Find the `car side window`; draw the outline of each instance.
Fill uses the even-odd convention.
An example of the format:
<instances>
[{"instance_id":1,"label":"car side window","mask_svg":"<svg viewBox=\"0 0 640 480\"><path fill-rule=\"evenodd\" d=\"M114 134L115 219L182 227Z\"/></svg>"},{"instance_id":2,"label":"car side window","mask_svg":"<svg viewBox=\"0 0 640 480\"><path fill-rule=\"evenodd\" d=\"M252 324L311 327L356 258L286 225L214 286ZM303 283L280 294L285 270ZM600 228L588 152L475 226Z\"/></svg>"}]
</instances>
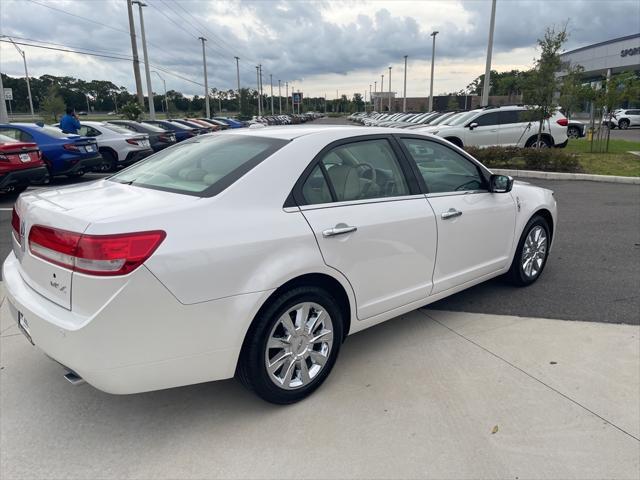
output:
<instances>
[{"instance_id":1,"label":"car side window","mask_svg":"<svg viewBox=\"0 0 640 480\"><path fill-rule=\"evenodd\" d=\"M409 189L400 165L388 140L384 139L376 139L350 143L338 146L326 153L321 159L322 167L326 173L325 182L330 182L336 197L334 201L348 201L409 195ZM313 188L310 182L317 182L313 176L314 171L304 184L308 191ZM306 201L311 200L305 196Z\"/></svg>"},{"instance_id":2,"label":"car side window","mask_svg":"<svg viewBox=\"0 0 640 480\"><path fill-rule=\"evenodd\" d=\"M23 133L19 130L11 128L2 128L4 129L0 129L0 133L3 135L13 139L17 141L20 141L20 134Z\"/></svg>"},{"instance_id":3,"label":"car side window","mask_svg":"<svg viewBox=\"0 0 640 480\"><path fill-rule=\"evenodd\" d=\"M499 112L499 121L500 125L514 124L522 121L519 118L518 111L514 110L509 111L503 111Z\"/></svg>"},{"instance_id":4,"label":"car side window","mask_svg":"<svg viewBox=\"0 0 640 480\"><path fill-rule=\"evenodd\" d=\"M320 165L316 165L316 166L311 173L303 185L302 192L304 198L307 204L319 204L332 202L332 198L330 190Z\"/></svg>"},{"instance_id":5,"label":"car side window","mask_svg":"<svg viewBox=\"0 0 640 480\"><path fill-rule=\"evenodd\" d=\"M79 135L84 136L91 137L95 137L100 135L102 133L97 130L89 126L84 125L83 124L79 130Z\"/></svg>"},{"instance_id":6,"label":"car side window","mask_svg":"<svg viewBox=\"0 0 640 480\"><path fill-rule=\"evenodd\" d=\"M411 158L415 163L428 189L428 193L441 193L476 190L486 190L486 183L477 166L465 157L451 149L439 143L427 140L408 138L401 139Z\"/></svg>"},{"instance_id":7,"label":"car side window","mask_svg":"<svg viewBox=\"0 0 640 480\"><path fill-rule=\"evenodd\" d=\"M479 127L480 126L495 126L499 124L499 112L492 112L490 113L486 113L476 118L473 122L477 123Z\"/></svg>"}]
</instances>

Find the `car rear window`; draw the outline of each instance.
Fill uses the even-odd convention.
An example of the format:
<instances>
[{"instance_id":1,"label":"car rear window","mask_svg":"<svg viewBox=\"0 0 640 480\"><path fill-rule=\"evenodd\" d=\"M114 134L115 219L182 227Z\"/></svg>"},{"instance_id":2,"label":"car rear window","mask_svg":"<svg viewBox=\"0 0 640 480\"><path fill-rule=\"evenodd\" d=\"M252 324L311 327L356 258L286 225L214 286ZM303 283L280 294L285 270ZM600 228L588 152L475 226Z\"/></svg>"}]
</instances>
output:
<instances>
[{"instance_id":1,"label":"car rear window","mask_svg":"<svg viewBox=\"0 0 640 480\"><path fill-rule=\"evenodd\" d=\"M221 135L204 135L181 143L157 153L109 178L112 181L160 190L206 197L215 195L229 186L288 142L285 140L245 135Z\"/></svg>"},{"instance_id":2,"label":"car rear window","mask_svg":"<svg viewBox=\"0 0 640 480\"><path fill-rule=\"evenodd\" d=\"M131 134L133 130L128 128L123 125L117 125L109 123L107 125L106 123L102 125L103 127L116 133L125 134Z\"/></svg>"},{"instance_id":3,"label":"car rear window","mask_svg":"<svg viewBox=\"0 0 640 480\"><path fill-rule=\"evenodd\" d=\"M58 128L50 126L46 126L38 127L42 129L43 133L51 137L62 139L63 138L67 138L72 137L75 135L73 134L65 133L61 130Z\"/></svg>"}]
</instances>

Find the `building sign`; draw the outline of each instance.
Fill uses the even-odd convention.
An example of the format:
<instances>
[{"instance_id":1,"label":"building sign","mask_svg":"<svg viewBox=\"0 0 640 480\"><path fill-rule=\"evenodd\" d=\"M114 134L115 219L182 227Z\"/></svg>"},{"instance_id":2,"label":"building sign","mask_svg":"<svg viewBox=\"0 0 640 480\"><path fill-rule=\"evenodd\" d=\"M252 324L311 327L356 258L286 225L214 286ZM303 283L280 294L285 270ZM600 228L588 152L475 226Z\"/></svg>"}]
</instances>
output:
<instances>
[{"instance_id":1,"label":"building sign","mask_svg":"<svg viewBox=\"0 0 640 480\"><path fill-rule=\"evenodd\" d=\"M12 88L4 88L4 100L9 100L9 101L13 100L13 95Z\"/></svg>"},{"instance_id":2,"label":"building sign","mask_svg":"<svg viewBox=\"0 0 640 480\"><path fill-rule=\"evenodd\" d=\"M303 103L302 102L302 98L303 94L300 92L294 92L292 95L294 105Z\"/></svg>"},{"instance_id":3,"label":"building sign","mask_svg":"<svg viewBox=\"0 0 640 480\"><path fill-rule=\"evenodd\" d=\"M622 57L640 55L640 47L634 47L636 48L632 48L621 50L620 55Z\"/></svg>"}]
</instances>

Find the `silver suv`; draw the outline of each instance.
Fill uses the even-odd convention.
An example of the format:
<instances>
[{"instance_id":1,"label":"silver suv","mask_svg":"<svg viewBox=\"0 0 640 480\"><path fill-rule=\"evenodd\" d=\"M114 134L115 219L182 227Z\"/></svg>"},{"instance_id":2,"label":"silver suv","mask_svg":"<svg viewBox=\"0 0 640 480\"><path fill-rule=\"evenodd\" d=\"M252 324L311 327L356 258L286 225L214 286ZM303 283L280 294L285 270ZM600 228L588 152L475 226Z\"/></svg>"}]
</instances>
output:
<instances>
[{"instance_id":1,"label":"silver suv","mask_svg":"<svg viewBox=\"0 0 640 480\"><path fill-rule=\"evenodd\" d=\"M466 146L475 146L479 147L500 146L533 147L538 145L538 121L532 119L532 111L524 106L505 106L503 107L487 107L457 114L451 117L445 122L436 126L430 126L414 129L417 131L434 134L444 138L461 147ZM568 141L567 132L568 119L557 110L552 116L544 121L540 147L565 147Z\"/></svg>"}]
</instances>

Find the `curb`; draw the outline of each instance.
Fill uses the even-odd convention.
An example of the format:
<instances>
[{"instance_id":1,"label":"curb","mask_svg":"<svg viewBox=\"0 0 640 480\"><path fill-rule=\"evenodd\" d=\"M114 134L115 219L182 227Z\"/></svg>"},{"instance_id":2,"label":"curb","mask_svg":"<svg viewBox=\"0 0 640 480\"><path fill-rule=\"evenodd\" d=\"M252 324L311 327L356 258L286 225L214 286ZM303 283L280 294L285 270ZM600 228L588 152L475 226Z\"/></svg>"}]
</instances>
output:
<instances>
[{"instance_id":1,"label":"curb","mask_svg":"<svg viewBox=\"0 0 640 480\"><path fill-rule=\"evenodd\" d=\"M588 181L640 185L640 177L613 176L605 175L600 175L577 173L551 172L526 170L506 169L491 169L491 172L521 178L528 178L554 180L565 180Z\"/></svg>"}]
</instances>

